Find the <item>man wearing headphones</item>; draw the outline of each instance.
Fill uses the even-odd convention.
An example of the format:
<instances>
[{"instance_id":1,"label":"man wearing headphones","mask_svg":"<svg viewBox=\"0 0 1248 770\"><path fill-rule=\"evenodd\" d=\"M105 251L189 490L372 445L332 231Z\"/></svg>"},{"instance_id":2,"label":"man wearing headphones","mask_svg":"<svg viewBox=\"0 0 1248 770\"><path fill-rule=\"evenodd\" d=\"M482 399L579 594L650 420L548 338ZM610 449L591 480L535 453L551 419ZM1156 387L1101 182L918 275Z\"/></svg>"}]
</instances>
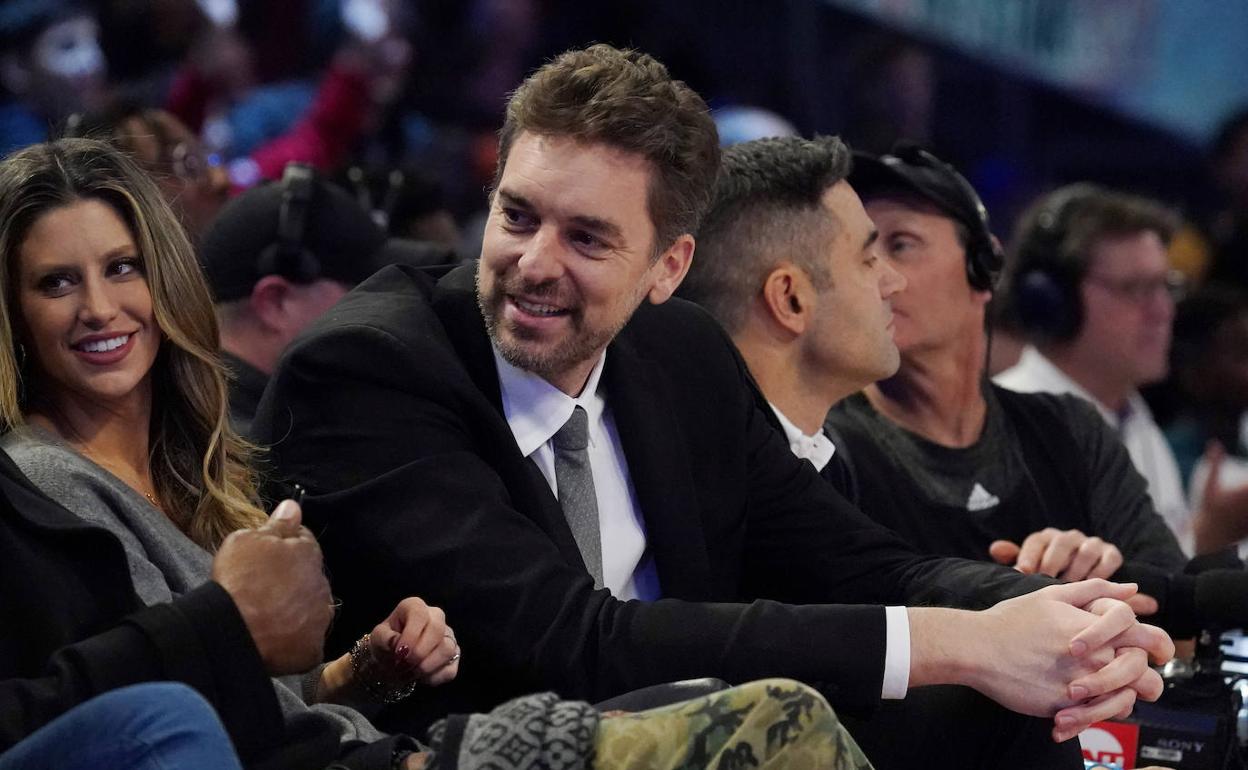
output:
<instances>
[{"instance_id":1,"label":"man wearing headphones","mask_svg":"<svg viewBox=\"0 0 1248 770\"><path fill-rule=\"evenodd\" d=\"M700 259L691 270L681 294L704 305L732 336L793 450L871 516L896 531L922 552L998 561L1069 580L1092 576L1138 581L1150 597L1134 603L1138 612L1152 613L1176 635L1188 635L1208 623L1233 625L1246 617L1236 600L1214 601L1209 597L1245 595L1245 575L1240 570L1217 570L1198 576L1182 575L1187 559L1147 497L1146 487L1117 438L1088 405L1072 397L1012 393L986 382L985 311L1003 261L982 203L961 174L926 151L908 146L881 158L857 155L848 180L862 198L879 236L856 249L826 238L801 203L833 162L837 140L764 140L727 149L713 204L698 235ZM1020 767L1058 767L1063 760L1036 738L1035 726L995 710L972 693L952 688L927 688L898 703L884 703L868 723L845 717L856 738L879 766L992 767L1004 757Z\"/></svg>"},{"instance_id":2,"label":"man wearing headphones","mask_svg":"<svg viewBox=\"0 0 1248 770\"><path fill-rule=\"evenodd\" d=\"M391 239L347 192L319 178L309 166L292 163L286 167L282 181L251 189L228 204L204 236L200 255L216 300L223 357L235 375L230 394L231 419L236 429L247 436L260 398L282 352L299 332L322 315L355 285L389 263L436 264L443 260L445 250L416 242Z\"/></svg>"},{"instance_id":3,"label":"man wearing headphones","mask_svg":"<svg viewBox=\"0 0 1248 770\"><path fill-rule=\"evenodd\" d=\"M1034 346L1026 348L1018 364L996 377L997 384L1021 392L1071 393L1092 403L1103 419L1118 432L1158 509L1189 552L1204 553L1220 549L1248 533L1248 498L1215 488L1199 516L1190 514L1175 458L1137 388L1166 376L1176 289L1181 288L1176 272L1168 269L1167 246L1177 220L1156 202L1087 184L1076 184L1059 189L1035 203L1021 220L1015 241L1016 260L1006 289L1009 306Z\"/></svg>"},{"instance_id":4,"label":"man wearing headphones","mask_svg":"<svg viewBox=\"0 0 1248 770\"><path fill-rule=\"evenodd\" d=\"M953 168L923 150L910 147L877 159L859 155L850 179L879 230L882 253L908 281L908 289L894 297L895 339L902 357L898 373L841 402L829 415L829 426L842 438L863 509L926 550L975 558L991 557L1027 572L1039 572L1069 580L1114 574L1126 558L1169 571L1180 571L1186 559L1162 520L1154 512L1142 479L1134 471L1117 438L1084 403L1072 398L1019 396L984 381L988 340L984 318L1003 259L1000 246L990 231L987 213L972 187Z\"/></svg>"}]
</instances>

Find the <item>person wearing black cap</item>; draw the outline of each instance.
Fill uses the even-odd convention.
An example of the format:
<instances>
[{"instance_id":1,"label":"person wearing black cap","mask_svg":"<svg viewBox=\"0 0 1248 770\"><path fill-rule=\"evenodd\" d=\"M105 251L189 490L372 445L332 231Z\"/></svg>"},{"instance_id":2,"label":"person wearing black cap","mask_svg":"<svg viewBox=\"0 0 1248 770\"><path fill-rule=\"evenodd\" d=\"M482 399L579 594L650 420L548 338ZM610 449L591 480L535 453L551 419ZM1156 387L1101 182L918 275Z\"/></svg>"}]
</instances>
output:
<instances>
[{"instance_id":1,"label":"person wearing black cap","mask_svg":"<svg viewBox=\"0 0 1248 770\"><path fill-rule=\"evenodd\" d=\"M880 158L860 156L849 178L879 230L880 249L909 283L891 299L901 363L896 374L839 403L830 413L825 427L838 438L839 457L862 509L925 552L999 561L1027 573L1041 573L1066 580L1102 577L1139 582L1142 596L1133 598L1133 607L1180 639L1206 627L1239 627L1247 618L1248 577L1230 553L1216 553L1189 562L1149 494L1146 480L1137 472L1120 439L1088 403L1070 395L1014 393L989 382L984 375L988 344L984 315L1003 260L979 197L958 171L923 150L908 148Z\"/></svg>"},{"instance_id":2,"label":"person wearing black cap","mask_svg":"<svg viewBox=\"0 0 1248 770\"><path fill-rule=\"evenodd\" d=\"M1177 572L1187 562L1118 439L1085 404L1075 399L1013 394L987 382L983 373L989 341L984 318L1003 260L984 208L974 190L956 170L922 149L907 147L879 158L859 156L850 178L880 232L881 251L910 284L894 298L895 340L902 356L899 372L837 405L828 421L842 438L863 509L929 551L992 559L1069 580L1114 575L1126 559Z\"/></svg>"},{"instance_id":3,"label":"person wearing black cap","mask_svg":"<svg viewBox=\"0 0 1248 770\"><path fill-rule=\"evenodd\" d=\"M388 264L435 265L453 258L444 248L418 242L389 238L347 192L321 179L309 166L289 164L281 181L251 189L227 205L202 239L200 256L216 300L223 356L235 375L230 394L231 419L236 429L246 436L270 374L284 349L296 335L323 314L358 283Z\"/></svg>"}]
</instances>

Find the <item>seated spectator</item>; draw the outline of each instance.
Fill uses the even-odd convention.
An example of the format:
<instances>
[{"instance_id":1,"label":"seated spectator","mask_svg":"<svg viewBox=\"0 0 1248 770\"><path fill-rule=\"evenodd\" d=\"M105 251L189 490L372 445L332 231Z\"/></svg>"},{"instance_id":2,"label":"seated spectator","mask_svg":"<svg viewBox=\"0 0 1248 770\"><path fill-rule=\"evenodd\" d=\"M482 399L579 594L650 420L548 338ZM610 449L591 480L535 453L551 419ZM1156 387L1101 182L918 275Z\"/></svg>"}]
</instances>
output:
<instances>
[{"instance_id":1,"label":"seated spectator","mask_svg":"<svg viewBox=\"0 0 1248 770\"><path fill-rule=\"evenodd\" d=\"M949 167L914 147L882 162L863 155L850 173L850 153L837 139L754 141L726 150L711 210L699 231L699 256L680 291L708 308L735 341L793 453L805 459L873 516L926 552L986 560L994 540L1015 539L1034 549L1043 529L1077 514L1060 498L1070 479L1087 479L1069 492L1074 499L1103 501L1074 520L1086 531L1121 538L1130 557L1152 575L1152 589L1168 604L1191 610L1194 579L1173 575L1187 562L1150 503L1118 440L1086 404L983 390L984 306L999 262L987 221L970 186ZM1025 720L1013 719L972 693L929 688L899 703L886 703L872 719L850 727L882 766L993 767L1003 758L1037 768L1078 761L1077 753L1045 753L1044 733ZM1058 547L1036 561L1046 575L1113 576L1123 561L1116 547L1071 530L1060 544L1077 534L1097 561L1088 569L1061 562ZM1021 448L1036 432L1073 434L1065 440L1080 447L1063 455L1095 464L1067 476L1041 448ZM1174 628L1200 627L1189 610L1164 615ZM946 423L968 422L965 441L950 436ZM973 491L981 484L992 488L994 503L970 506L990 496ZM1110 484L1124 469L1135 485ZM1018 483L1020 476L1037 480L1041 487ZM916 740L897 742L899 732ZM865 212L853 189L866 199Z\"/></svg>"},{"instance_id":2,"label":"seated spectator","mask_svg":"<svg viewBox=\"0 0 1248 770\"><path fill-rule=\"evenodd\" d=\"M16 337L5 342L18 352L18 371L11 373L22 388L18 401L6 404L0 445L34 484L79 517L111 531L124 545L135 591L146 605L161 604L203 585L213 573L213 553L233 530L260 525L266 518L257 506L247 447L225 422L225 381L216 359L216 333L208 292L187 241L153 183L119 153L90 140L69 140L16 153L4 165L0 185L5 234L1 284L11 286L5 325ZM275 682L288 719L308 710L301 702L366 702L370 693L390 697L410 693L418 680L437 685L456 676L459 649L440 611L410 599L401 603L354 651L315 671L301 693ZM354 710L326 707L315 713L337 727L343 740L378 740L382 735Z\"/></svg>"},{"instance_id":3,"label":"seated spectator","mask_svg":"<svg viewBox=\"0 0 1248 770\"><path fill-rule=\"evenodd\" d=\"M287 162L303 162L330 173L343 165L361 137L375 128L381 113L400 95L413 55L405 33L411 14L409 4L391 0L363 3L334 3L317 9L309 15L334 22L342 38L317 78L264 82L256 70L255 46L237 25L251 9L263 16L272 9L243 7L240 14L211 14L192 44L184 65L174 79L164 106L201 137L210 151L222 154L236 189L245 189L262 181L279 179ZM287 41L299 31L300 21L292 19L288 27L265 24L258 29ZM269 73L284 78L295 73Z\"/></svg>"},{"instance_id":4,"label":"seated spectator","mask_svg":"<svg viewBox=\"0 0 1248 770\"><path fill-rule=\"evenodd\" d=\"M768 139L740 144L725 151L713 203L699 231L697 257L680 294L703 305L724 327L737 346L793 453L811 464L848 497L857 501L857 491L844 459L846 444L824 427L831 406L871 383L896 373L899 353L891 337L895 321L890 304L906 291L906 280L885 256L875 228L846 179L850 169L850 150L837 138L824 137L813 139ZM1080 767L1078 746L1051 742L1047 721L1014 714L968 688L938 687L914 691L905 700L885 702L870 719L848 719L853 733L880 767L991 768L1005 764L1020 768ZM904 486L904 471L890 465L878 474Z\"/></svg>"},{"instance_id":5,"label":"seated spectator","mask_svg":"<svg viewBox=\"0 0 1248 770\"><path fill-rule=\"evenodd\" d=\"M648 55L602 45L563 54L524 81L509 102L481 262L451 271L436 284L416 269L387 268L356 288L285 354L257 415L256 434L271 439L278 475L309 487L308 516L334 529L325 554L346 603L332 644L344 642L374 609L418 580L441 605L458 608L465 641L487 662L437 694L456 704L489 705L538 684L580 697L600 698L654 682L700 675L742 681L767 671L817 681L840 704L868 709L913 687L953 681L973 684L1011 709L1058 719L1053 736L1069 739L1086 720L1127 710L1137 694L1156 696L1143 647L1168 657L1170 643L1159 630L1138 624L1121 600L1132 592L1098 581L1031 591L1050 582L988 564L920 557L886 529L867 520L789 451L761 414L731 344L701 309L669 298L691 265L695 230L719 169L718 136L702 99ZM1111 616L1124 621L1121 652L1103 647L1099 663L1071 657L1070 635L1095 634ZM410 700L380 718L397 721L429 718ZM1097 682L1107 697L1071 699L1071 674L1079 687ZM898 606L906 602L991 607L981 612ZM1114 607L1108 616L1094 617L1082 608ZM1091 673L1112 658L1120 662L1102 676Z\"/></svg>"},{"instance_id":6,"label":"seated spectator","mask_svg":"<svg viewBox=\"0 0 1248 770\"><path fill-rule=\"evenodd\" d=\"M18 148L47 139L49 129L59 124L70 114L101 107L106 91L107 66L98 38L99 31L91 5L85 0L7 0L0 4L0 103L0 158Z\"/></svg>"},{"instance_id":7,"label":"seated spectator","mask_svg":"<svg viewBox=\"0 0 1248 770\"><path fill-rule=\"evenodd\" d=\"M353 165L346 170L344 186L353 191L358 203L392 236L416 240L436 244L447 250L449 262L459 261L454 252L461 247L463 236L452 214L446 206L445 195L439 182L416 167L369 166Z\"/></svg>"},{"instance_id":8,"label":"seated spectator","mask_svg":"<svg viewBox=\"0 0 1248 770\"><path fill-rule=\"evenodd\" d=\"M66 126L66 135L104 139L127 151L157 183L194 244L198 244L205 230L226 203L230 188L228 177L219 157L206 152L200 142L182 122L166 111L147 108L135 103L119 103L108 109L71 117Z\"/></svg>"},{"instance_id":9,"label":"seated spectator","mask_svg":"<svg viewBox=\"0 0 1248 770\"><path fill-rule=\"evenodd\" d=\"M1231 510L1248 510L1248 298L1243 291L1224 284L1211 284L1179 304L1175 321L1172 354L1172 379L1181 401L1178 415L1164 431L1174 452L1194 510L1209 510L1208 500L1221 501L1220 507ZM1238 542L1241 558L1248 552L1248 517L1223 517L1224 532L1216 537L1220 542Z\"/></svg>"},{"instance_id":10,"label":"seated spectator","mask_svg":"<svg viewBox=\"0 0 1248 770\"><path fill-rule=\"evenodd\" d=\"M1227 285L1208 285L1179 303L1174 324L1174 338L1171 353L1171 373L1180 394L1180 414L1166 429L1165 434L1175 454L1183 482L1190 487L1192 473L1211 441L1216 441L1233 457L1248 458L1248 294Z\"/></svg>"},{"instance_id":11,"label":"seated spectator","mask_svg":"<svg viewBox=\"0 0 1248 770\"><path fill-rule=\"evenodd\" d=\"M54 574L20 602L4 591L31 622L6 624L0 697L17 706L5 709L5 732L15 743L95 689L154 678L186 679L210 693L245 761L279 752L273 766L322 767L338 757L349 767L420 767L427 758L404 736L384 736L357 710L332 703L352 703L369 710L410 696L417 684L438 685L457 676L459 646L440 610L406 598L345 655L296 679L265 681L262 673L297 674L318 662L332 605L315 541L300 525L299 506L284 501L267 524L255 503L246 446L227 425L224 377L214 357L215 329L208 292L186 239L153 183L127 157L103 142L73 139L29 148L0 163L0 284L11 288L3 300L0 390L5 506L11 493L30 507L0 517L15 535L3 538L5 581ZM530 696L495 713L449 720L433 736L440 768L504 756L520 767L540 767L562 751L584 761L598 753L600 768L719 762L719 754L744 751L781 764L806 755L816 766L843 760L867 766L819 694L800 684L769 680L664 709L604 721L588 704L561 702L549 694ZM529 756L518 757L505 737L536 719L548 725ZM661 738L681 730L710 754L690 758ZM706 714L727 710L744 719L729 731ZM148 610L123 621L124 615L144 605Z\"/></svg>"},{"instance_id":12,"label":"seated spectator","mask_svg":"<svg viewBox=\"0 0 1248 770\"><path fill-rule=\"evenodd\" d=\"M1168 268L1166 246L1176 224L1172 215L1152 201L1086 184L1065 186L1036 202L1023 216L1014 239L1012 269L1003 292L1034 347L1026 348L1018 364L996 376L995 381L1008 389L1024 392L1072 393L1088 401L1118 433L1139 473L1147 480L1149 496L1188 553L1211 553L1235 542L1226 534L1248 522L1248 500L1219 490L1205 499L1200 510L1192 512L1188 505L1175 458L1137 388L1160 379L1167 373L1177 277Z\"/></svg>"},{"instance_id":13,"label":"seated spectator","mask_svg":"<svg viewBox=\"0 0 1248 770\"><path fill-rule=\"evenodd\" d=\"M218 717L204 698L185 685L169 683L149 683L125 687L96 697L70 710L0 755L0 770L139 770L175 767L223 770L241 770L238 757Z\"/></svg>"},{"instance_id":14,"label":"seated spectator","mask_svg":"<svg viewBox=\"0 0 1248 770\"><path fill-rule=\"evenodd\" d=\"M220 328L222 357L234 376L230 389L230 418L236 431L246 436L269 377L286 347L302 330L322 315L355 285L389 263L435 265L454 259L450 251L432 244L387 238L384 232L345 191L321 179L307 166L291 165L282 181L252 189L229 203L204 237L199 254L215 299Z\"/></svg>"}]
</instances>

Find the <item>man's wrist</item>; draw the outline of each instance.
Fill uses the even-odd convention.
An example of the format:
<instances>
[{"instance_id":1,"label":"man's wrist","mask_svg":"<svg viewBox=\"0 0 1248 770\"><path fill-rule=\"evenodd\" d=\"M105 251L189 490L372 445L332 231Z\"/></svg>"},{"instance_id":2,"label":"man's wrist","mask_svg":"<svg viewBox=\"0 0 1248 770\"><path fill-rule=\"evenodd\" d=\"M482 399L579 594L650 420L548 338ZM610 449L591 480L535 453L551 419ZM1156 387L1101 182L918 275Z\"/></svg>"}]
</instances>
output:
<instances>
[{"instance_id":1,"label":"man's wrist","mask_svg":"<svg viewBox=\"0 0 1248 770\"><path fill-rule=\"evenodd\" d=\"M991 634L985 613L945 608L913 608L906 608L910 629L911 657L909 684L911 688L928 685L957 684L975 687L977 683L977 673L982 669L979 664L978 641Z\"/></svg>"}]
</instances>

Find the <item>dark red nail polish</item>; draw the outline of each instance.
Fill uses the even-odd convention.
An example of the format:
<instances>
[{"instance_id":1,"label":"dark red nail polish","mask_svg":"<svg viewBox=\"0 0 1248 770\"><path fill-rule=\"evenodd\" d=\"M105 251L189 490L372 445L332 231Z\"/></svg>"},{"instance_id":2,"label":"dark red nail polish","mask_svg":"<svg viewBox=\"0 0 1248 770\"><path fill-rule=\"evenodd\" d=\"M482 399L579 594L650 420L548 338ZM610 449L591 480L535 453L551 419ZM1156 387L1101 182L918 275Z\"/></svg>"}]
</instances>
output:
<instances>
[{"instance_id":1,"label":"dark red nail polish","mask_svg":"<svg viewBox=\"0 0 1248 770\"><path fill-rule=\"evenodd\" d=\"M406 645L400 645L395 652L396 657L403 661L407 661L409 651L409 647Z\"/></svg>"}]
</instances>

